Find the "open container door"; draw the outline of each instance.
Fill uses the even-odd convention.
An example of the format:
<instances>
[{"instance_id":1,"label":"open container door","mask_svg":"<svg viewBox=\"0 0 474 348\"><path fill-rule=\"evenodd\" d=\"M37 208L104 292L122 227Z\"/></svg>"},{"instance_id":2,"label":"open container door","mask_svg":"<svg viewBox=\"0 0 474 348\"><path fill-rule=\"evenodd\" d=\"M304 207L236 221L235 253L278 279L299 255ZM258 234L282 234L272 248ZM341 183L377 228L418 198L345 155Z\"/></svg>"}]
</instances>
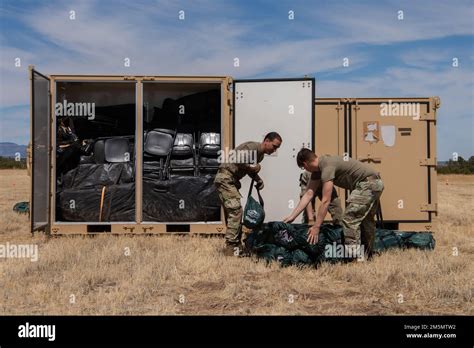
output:
<instances>
[{"instance_id":1,"label":"open container door","mask_svg":"<svg viewBox=\"0 0 474 348\"><path fill-rule=\"evenodd\" d=\"M272 131L278 132L282 137L283 142L279 150L274 154L265 156L259 176L264 180L265 186L262 195L265 202L266 221L276 221L281 220L288 215L298 203L300 191L299 178L302 171L296 164L296 155L303 146L313 150L314 128L314 78L301 78L299 79L240 80L234 80L234 89L233 148L246 141L256 141L261 142L266 134ZM248 191L251 179L247 176L241 180L242 186L241 191L243 198L241 206L245 206Z\"/></svg>"},{"instance_id":2,"label":"open container door","mask_svg":"<svg viewBox=\"0 0 474 348\"><path fill-rule=\"evenodd\" d=\"M50 199L49 195L50 189L51 170L50 163L50 146L51 142L50 127L50 79L44 75L36 71L30 65L31 98L30 133L32 153L31 188L30 210L31 232L39 230L48 231L50 224Z\"/></svg>"}]
</instances>

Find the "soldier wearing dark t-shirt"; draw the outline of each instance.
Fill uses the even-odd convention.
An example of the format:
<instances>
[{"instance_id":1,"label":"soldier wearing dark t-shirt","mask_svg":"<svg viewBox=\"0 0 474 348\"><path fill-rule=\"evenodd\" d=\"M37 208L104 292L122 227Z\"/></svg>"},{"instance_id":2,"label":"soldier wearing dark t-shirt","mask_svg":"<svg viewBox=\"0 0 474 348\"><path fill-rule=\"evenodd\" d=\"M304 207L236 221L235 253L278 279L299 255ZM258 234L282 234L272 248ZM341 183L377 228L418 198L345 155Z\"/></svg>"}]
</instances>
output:
<instances>
[{"instance_id":1,"label":"soldier wearing dark t-shirt","mask_svg":"<svg viewBox=\"0 0 474 348\"><path fill-rule=\"evenodd\" d=\"M241 197L239 190L241 186L240 180L247 174L255 180L257 189L263 189L263 180L257 175L261 168L259 163L263 160L265 154L272 154L280 147L282 140L280 135L275 132L270 132L265 137L263 142L255 142L251 141L243 143L234 149L237 159L241 154L245 161L235 161L232 163L225 161L221 163L214 182L225 213L226 228L224 254L230 256L238 254L241 247L241 220L243 212L240 199Z\"/></svg>"}]
</instances>

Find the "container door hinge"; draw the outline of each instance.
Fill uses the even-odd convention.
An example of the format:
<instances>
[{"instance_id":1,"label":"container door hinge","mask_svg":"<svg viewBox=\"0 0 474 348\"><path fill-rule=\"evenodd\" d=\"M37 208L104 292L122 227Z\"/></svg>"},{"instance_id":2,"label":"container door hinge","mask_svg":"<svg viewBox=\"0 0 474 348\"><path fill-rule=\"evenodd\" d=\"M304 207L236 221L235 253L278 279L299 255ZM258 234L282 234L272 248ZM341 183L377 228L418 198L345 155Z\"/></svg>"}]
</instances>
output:
<instances>
[{"instance_id":1,"label":"container door hinge","mask_svg":"<svg viewBox=\"0 0 474 348\"><path fill-rule=\"evenodd\" d=\"M356 100L354 106L353 104L353 109L356 111L360 110L360 108L358 104L358 100Z\"/></svg>"},{"instance_id":2,"label":"container door hinge","mask_svg":"<svg viewBox=\"0 0 474 348\"><path fill-rule=\"evenodd\" d=\"M134 80L137 78L134 76L124 76L123 79L126 80Z\"/></svg>"},{"instance_id":3,"label":"container door hinge","mask_svg":"<svg viewBox=\"0 0 474 348\"><path fill-rule=\"evenodd\" d=\"M127 230L133 233L135 228L133 227L129 227L123 226L123 230L127 231Z\"/></svg>"},{"instance_id":4,"label":"container door hinge","mask_svg":"<svg viewBox=\"0 0 474 348\"><path fill-rule=\"evenodd\" d=\"M434 112L430 112L432 113L424 113L420 115L419 120L422 121L436 121L436 113Z\"/></svg>"},{"instance_id":5,"label":"container door hinge","mask_svg":"<svg viewBox=\"0 0 474 348\"><path fill-rule=\"evenodd\" d=\"M428 204L422 204L420 207L420 211L425 212L432 212L437 213L437 203L432 203Z\"/></svg>"},{"instance_id":6,"label":"container door hinge","mask_svg":"<svg viewBox=\"0 0 474 348\"><path fill-rule=\"evenodd\" d=\"M146 76L141 79L144 81L155 81L155 77L150 77Z\"/></svg>"},{"instance_id":7,"label":"container door hinge","mask_svg":"<svg viewBox=\"0 0 474 348\"><path fill-rule=\"evenodd\" d=\"M420 166L436 166L437 164L436 158L425 158L420 160L419 163Z\"/></svg>"}]
</instances>

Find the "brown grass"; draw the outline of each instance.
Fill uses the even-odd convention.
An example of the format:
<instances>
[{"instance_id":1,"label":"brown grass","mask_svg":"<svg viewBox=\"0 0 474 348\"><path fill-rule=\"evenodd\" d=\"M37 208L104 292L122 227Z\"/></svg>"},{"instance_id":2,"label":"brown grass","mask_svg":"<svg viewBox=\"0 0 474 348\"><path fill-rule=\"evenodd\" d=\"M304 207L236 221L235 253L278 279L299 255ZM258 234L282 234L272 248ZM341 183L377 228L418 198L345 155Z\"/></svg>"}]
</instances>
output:
<instances>
[{"instance_id":1,"label":"brown grass","mask_svg":"<svg viewBox=\"0 0 474 348\"><path fill-rule=\"evenodd\" d=\"M39 261L34 263L27 259L0 259L0 314L91 314L95 315L152 314L251 314L328 315L443 314L473 314L473 258L474 254L473 221L474 176L439 176L439 223L436 235L437 245L433 252L413 250L387 252L370 262L341 265L324 265L318 269L281 268L277 265L267 265L250 260L221 256L222 239L212 238L167 236L159 237L123 237L103 236L92 238L54 238L49 241L41 235L30 236L27 217L18 215L11 210L15 202L28 200L28 178L24 170L2 170L0 174L0 214L3 228L0 232L0 244L34 243L39 245ZM459 248L459 256L453 256L453 247ZM127 247L131 252L130 256L124 256ZM70 303L71 294L75 296L75 303Z\"/></svg>"}]
</instances>

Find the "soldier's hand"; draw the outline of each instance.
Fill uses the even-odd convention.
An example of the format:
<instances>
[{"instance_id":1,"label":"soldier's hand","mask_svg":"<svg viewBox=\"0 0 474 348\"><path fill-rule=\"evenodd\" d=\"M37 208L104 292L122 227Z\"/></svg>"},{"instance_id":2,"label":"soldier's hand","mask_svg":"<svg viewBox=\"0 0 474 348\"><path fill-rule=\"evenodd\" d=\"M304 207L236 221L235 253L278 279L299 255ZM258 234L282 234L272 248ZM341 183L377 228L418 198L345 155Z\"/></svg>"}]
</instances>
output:
<instances>
[{"instance_id":1,"label":"soldier's hand","mask_svg":"<svg viewBox=\"0 0 474 348\"><path fill-rule=\"evenodd\" d=\"M290 216L289 216L283 219L284 224L285 223L292 223L294 220L295 219Z\"/></svg>"},{"instance_id":2,"label":"soldier's hand","mask_svg":"<svg viewBox=\"0 0 474 348\"><path fill-rule=\"evenodd\" d=\"M261 167L259 163L251 165L249 165L249 167L252 173L257 174L261 169Z\"/></svg>"},{"instance_id":3,"label":"soldier's hand","mask_svg":"<svg viewBox=\"0 0 474 348\"><path fill-rule=\"evenodd\" d=\"M258 180L256 184L257 191L258 190L262 190L264 188L264 184L263 180Z\"/></svg>"},{"instance_id":4,"label":"soldier's hand","mask_svg":"<svg viewBox=\"0 0 474 348\"><path fill-rule=\"evenodd\" d=\"M320 228L314 225L308 230L308 235L307 242L310 244L316 244L318 241L319 232Z\"/></svg>"}]
</instances>

